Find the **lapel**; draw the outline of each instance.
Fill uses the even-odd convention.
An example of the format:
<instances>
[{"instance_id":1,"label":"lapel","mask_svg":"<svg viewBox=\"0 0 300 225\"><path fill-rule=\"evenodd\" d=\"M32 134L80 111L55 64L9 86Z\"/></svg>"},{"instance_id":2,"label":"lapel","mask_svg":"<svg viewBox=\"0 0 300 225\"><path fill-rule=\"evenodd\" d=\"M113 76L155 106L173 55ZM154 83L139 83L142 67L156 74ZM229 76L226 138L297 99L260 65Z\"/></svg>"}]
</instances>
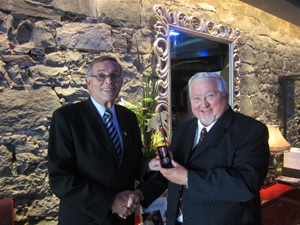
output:
<instances>
[{"instance_id":1,"label":"lapel","mask_svg":"<svg viewBox=\"0 0 300 225\"><path fill-rule=\"evenodd\" d=\"M226 131L230 126L232 122L235 112L229 107L227 111L222 115L211 129L206 135L203 141L197 147L191 157L189 161L190 161L198 157L204 152L205 152L212 143L216 142L216 140L222 137L223 137L226 132Z\"/></svg>"},{"instance_id":2,"label":"lapel","mask_svg":"<svg viewBox=\"0 0 300 225\"><path fill-rule=\"evenodd\" d=\"M186 134L187 134L185 140L185 149L186 149L183 153L182 157L179 158L183 158L183 162L185 163L188 162L189 158L190 158L193 146L195 135L197 127L197 120L195 117L187 127Z\"/></svg>"},{"instance_id":3,"label":"lapel","mask_svg":"<svg viewBox=\"0 0 300 225\"><path fill-rule=\"evenodd\" d=\"M112 143L111 138L110 138L106 129L103 121L97 110L92 102L90 98L85 102L85 112L86 118L91 127L93 131L93 133L89 135L95 135L100 142L104 145L106 150L113 154L117 161L118 159L117 154Z\"/></svg>"}]
</instances>

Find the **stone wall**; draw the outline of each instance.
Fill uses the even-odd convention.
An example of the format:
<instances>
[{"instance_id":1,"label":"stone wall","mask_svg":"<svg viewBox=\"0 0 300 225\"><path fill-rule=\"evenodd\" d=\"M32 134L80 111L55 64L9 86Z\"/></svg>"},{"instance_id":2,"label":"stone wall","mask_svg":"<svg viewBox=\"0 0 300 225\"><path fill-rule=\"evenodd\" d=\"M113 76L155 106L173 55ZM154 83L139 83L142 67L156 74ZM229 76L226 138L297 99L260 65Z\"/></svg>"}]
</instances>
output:
<instances>
[{"instance_id":1,"label":"stone wall","mask_svg":"<svg viewBox=\"0 0 300 225\"><path fill-rule=\"evenodd\" d=\"M284 115L288 116L287 139L296 147L300 147L300 126L299 81L290 82L287 95L293 107L287 109L288 113L284 114L283 103L282 86L278 81L279 76L300 75L300 28L236 0L213 0L200 2L191 0L176 1L98 0L13 0L0 2L0 163L0 198L10 197L14 198L15 224L57 224L58 199L49 190L47 171L47 144L49 125L53 111L62 105L82 100L88 97L84 79L87 64L97 55L108 53L119 58L124 69L125 75L124 85L120 96L129 101L141 98L141 76L137 57L136 42L144 59L149 56L155 35L154 27L155 18L152 12L152 5L158 3L168 8L203 17L216 23L222 23L227 26L241 29L241 112L254 117L267 124L277 123L283 129Z\"/></svg>"}]
</instances>

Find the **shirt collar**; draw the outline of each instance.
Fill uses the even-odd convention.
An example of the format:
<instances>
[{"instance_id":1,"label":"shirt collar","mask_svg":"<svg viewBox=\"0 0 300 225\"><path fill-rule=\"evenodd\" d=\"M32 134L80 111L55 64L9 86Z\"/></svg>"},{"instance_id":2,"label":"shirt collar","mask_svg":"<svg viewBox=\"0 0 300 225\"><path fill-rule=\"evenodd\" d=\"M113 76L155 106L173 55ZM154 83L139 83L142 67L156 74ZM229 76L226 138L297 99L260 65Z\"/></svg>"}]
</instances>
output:
<instances>
[{"instance_id":1,"label":"shirt collar","mask_svg":"<svg viewBox=\"0 0 300 225\"><path fill-rule=\"evenodd\" d=\"M213 126L216 122L216 121L211 124L208 126L207 127L203 125L200 121L199 119L198 122L198 130L200 131L205 127L208 133L209 131Z\"/></svg>"},{"instance_id":2,"label":"shirt collar","mask_svg":"<svg viewBox=\"0 0 300 225\"><path fill-rule=\"evenodd\" d=\"M94 100L92 96L90 97L92 102L96 108L100 116L103 117L103 116L105 112L106 108L100 104L95 100ZM115 110L114 103L110 109L112 111L113 117L114 119L115 117Z\"/></svg>"}]
</instances>

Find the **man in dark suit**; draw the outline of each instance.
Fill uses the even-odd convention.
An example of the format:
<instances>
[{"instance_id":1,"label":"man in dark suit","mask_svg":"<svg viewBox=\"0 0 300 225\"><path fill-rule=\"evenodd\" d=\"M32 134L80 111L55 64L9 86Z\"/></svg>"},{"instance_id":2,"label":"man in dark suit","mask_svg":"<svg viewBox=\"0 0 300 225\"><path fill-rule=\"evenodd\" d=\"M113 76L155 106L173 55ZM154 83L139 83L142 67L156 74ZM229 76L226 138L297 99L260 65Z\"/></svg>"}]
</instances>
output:
<instances>
[{"instance_id":1,"label":"man in dark suit","mask_svg":"<svg viewBox=\"0 0 300 225\"><path fill-rule=\"evenodd\" d=\"M113 104L117 98L123 82L122 68L115 58L103 56L95 59L89 67L87 72L86 81L91 97L86 101L61 107L53 113L49 137L48 163L50 186L56 196L60 197L59 224L64 225L134 225L134 215L128 216L135 211L139 201L144 197L140 190L131 191L135 186L135 179L141 180L148 166L148 160L142 156L140 134L136 117L134 113L124 107ZM112 123L106 118L107 108L112 115ZM112 128L109 132L106 127Z\"/></svg>"},{"instance_id":2,"label":"man in dark suit","mask_svg":"<svg viewBox=\"0 0 300 225\"><path fill-rule=\"evenodd\" d=\"M197 73L189 80L189 91L192 110L196 118L181 124L174 132L170 149L173 154L173 168L169 169L162 168L157 159L151 161L150 166L152 170L160 170L161 174L169 180L168 190L167 225L183 224L188 225L261 225L260 198L259 191L268 169L269 152L268 141L268 131L266 126L254 119L233 111L228 104L228 96L225 81L216 73Z\"/></svg>"}]
</instances>

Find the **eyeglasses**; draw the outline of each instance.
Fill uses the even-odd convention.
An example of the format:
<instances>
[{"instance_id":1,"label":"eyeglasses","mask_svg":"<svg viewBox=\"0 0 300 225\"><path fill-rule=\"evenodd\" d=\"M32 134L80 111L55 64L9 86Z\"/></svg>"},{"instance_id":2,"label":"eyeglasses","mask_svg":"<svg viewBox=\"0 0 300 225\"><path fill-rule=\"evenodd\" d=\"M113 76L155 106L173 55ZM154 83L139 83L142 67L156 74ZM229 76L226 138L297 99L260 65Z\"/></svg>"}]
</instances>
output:
<instances>
[{"instance_id":1,"label":"eyeglasses","mask_svg":"<svg viewBox=\"0 0 300 225\"><path fill-rule=\"evenodd\" d=\"M91 75L88 77L93 77L97 79L98 81L102 82L109 78L109 76L111 80L114 81L121 81L122 79L122 75L118 73L114 73L107 75L103 73L100 73L95 75Z\"/></svg>"}]
</instances>

